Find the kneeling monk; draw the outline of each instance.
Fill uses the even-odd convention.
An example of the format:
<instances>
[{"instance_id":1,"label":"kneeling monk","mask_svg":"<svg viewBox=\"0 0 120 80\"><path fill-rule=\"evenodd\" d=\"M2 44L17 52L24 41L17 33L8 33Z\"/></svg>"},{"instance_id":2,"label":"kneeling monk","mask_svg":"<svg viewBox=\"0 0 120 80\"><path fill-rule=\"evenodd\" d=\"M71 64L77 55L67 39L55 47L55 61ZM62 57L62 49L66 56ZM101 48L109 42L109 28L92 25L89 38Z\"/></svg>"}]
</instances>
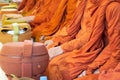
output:
<instances>
[{"instance_id":1,"label":"kneeling monk","mask_svg":"<svg viewBox=\"0 0 120 80\"><path fill-rule=\"evenodd\" d=\"M108 50L108 49L106 49L107 46L115 44L114 46L114 50L117 50L119 49L120 46L118 45L117 45L120 40L119 41L120 23L120 11L119 13L120 8L119 3L114 0L97 0L99 1L93 0L81 0L81 2L79 3L77 15L75 15L76 19L74 22L75 24L76 20L79 20L80 26L81 28L78 33L75 39L62 45L58 47L52 48L48 50L49 52L50 58L53 58L51 61L50 62L47 69L47 73L49 80L72 80L76 78L83 70L86 70L88 65L93 62L98 55L99 54L100 54L102 50ZM103 38L104 36L105 35L107 39L108 37L107 42L108 42L107 45L105 43ZM73 30L79 26L71 26L71 30L72 28ZM109 47L109 50L112 50L113 50L112 47ZM106 36L104 33L105 31L107 34ZM118 52L120 51L116 51ZM56 57L54 58L52 57ZM114 39L116 40L113 40ZM61 54L62 53L64 54Z\"/></svg>"}]
</instances>

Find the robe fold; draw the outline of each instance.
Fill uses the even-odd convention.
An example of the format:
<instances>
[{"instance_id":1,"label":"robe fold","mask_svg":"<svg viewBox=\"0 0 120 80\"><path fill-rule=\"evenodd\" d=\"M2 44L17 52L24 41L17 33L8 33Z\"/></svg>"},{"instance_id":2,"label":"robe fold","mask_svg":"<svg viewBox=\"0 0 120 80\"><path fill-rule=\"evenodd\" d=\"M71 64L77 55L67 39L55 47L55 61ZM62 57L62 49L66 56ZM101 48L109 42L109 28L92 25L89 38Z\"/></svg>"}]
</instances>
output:
<instances>
[{"instance_id":1,"label":"robe fold","mask_svg":"<svg viewBox=\"0 0 120 80\"><path fill-rule=\"evenodd\" d=\"M107 24L104 22L109 20L106 20L107 15L108 16L112 17L110 15L106 14L108 5L114 1L115 0L103 0L97 1L85 0L81 0L80 4L79 5L80 13L78 10L77 16L75 15L77 19L75 19L74 23L75 22L77 22L76 20L78 20L78 23L75 24L81 23L80 24L82 25L79 25L80 27L81 28L76 37L76 39L71 42L68 42L66 45L62 46L62 50L63 49L65 53L62 54L52 59L49 64L47 69L46 73L48 76L49 80L72 80L76 78L82 71L87 69L88 65L92 63L99 54L100 54L104 47L103 37L103 33L105 29L106 26L110 27L109 28L113 26L112 25L108 25L111 23L109 22ZM71 30L72 28L74 33L75 29L76 31L76 27L78 30L78 26L71 26ZM73 31L68 31L71 32L68 34L72 35L74 35L70 33L72 32ZM117 15L114 15L111 20L113 20L113 18ZM112 23L113 25L114 23L114 22ZM115 29L113 29L113 30L114 31ZM115 28L115 26L112 27L114 27ZM94 2L96 3L93 3Z\"/></svg>"},{"instance_id":2,"label":"robe fold","mask_svg":"<svg viewBox=\"0 0 120 80\"><path fill-rule=\"evenodd\" d=\"M64 23L61 23L59 30L55 33L56 34L52 36L52 41L53 39L54 43L48 47L52 47L58 45L60 41L63 42L65 42L71 40L71 37L67 36L69 37L64 37L64 38L62 37L67 35L67 34L66 30L68 26L69 27L70 22L73 18L74 13L77 6L76 6L79 1L80 0L69 0L67 4L66 10L65 13L65 18L63 22Z\"/></svg>"},{"instance_id":3,"label":"robe fold","mask_svg":"<svg viewBox=\"0 0 120 80\"><path fill-rule=\"evenodd\" d=\"M49 22L53 16L58 7L59 3L60 5L61 0L44 0L42 9L36 14L34 19L31 23L31 24L33 27L37 27L37 26L41 25L41 23Z\"/></svg>"},{"instance_id":4,"label":"robe fold","mask_svg":"<svg viewBox=\"0 0 120 80\"><path fill-rule=\"evenodd\" d=\"M34 6L30 11L25 14L25 16L27 16L36 15L40 10L41 12L42 6L43 8L44 2L47 0L37 0L35 5Z\"/></svg>"},{"instance_id":5,"label":"robe fold","mask_svg":"<svg viewBox=\"0 0 120 80\"><path fill-rule=\"evenodd\" d=\"M103 50L100 54L94 61L93 63L88 66L88 74L90 74L93 72L91 71L97 68L100 68L100 71L104 70L108 70L108 69L113 67L113 68L118 64L119 60L115 59L116 57L120 56L120 32L119 34L120 30L120 10L119 12L120 8L120 3L116 2L111 3L107 8L106 13L106 24L109 24L105 27L107 28L106 31L107 34L106 35L107 40L108 40L107 44Z\"/></svg>"},{"instance_id":6,"label":"robe fold","mask_svg":"<svg viewBox=\"0 0 120 80\"><path fill-rule=\"evenodd\" d=\"M73 80L98 80L99 74L90 74L92 75L84 76ZM102 79L101 78L101 80L102 80Z\"/></svg>"},{"instance_id":7,"label":"robe fold","mask_svg":"<svg viewBox=\"0 0 120 80\"><path fill-rule=\"evenodd\" d=\"M54 14L50 20L50 21L43 23L42 23L34 28L32 32L33 37L35 37L36 41L40 41L41 36L48 36L52 35L58 31L60 23L61 23L62 18L64 14L65 8L66 10L66 5L68 0L61 0L59 4L57 9L56 10Z\"/></svg>"},{"instance_id":8,"label":"robe fold","mask_svg":"<svg viewBox=\"0 0 120 80\"><path fill-rule=\"evenodd\" d=\"M110 69L107 71L102 71L101 73L97 74L92 74L78 78L74 79L75 80L119 80L120 78L119 74L120 76L120 62L114 69Z\"/></svg>"},{"instance_id":9,"label":"robe fold","mask_svg":"<svg viewBox=\"0 0 120 80\"><path fill-rule=\"evenodd\" d=\"M81 8L78 7L78 8L75 10L75 12L74 12L74 16L71 21L69 22L68 27L66 27L66 30L65 29L66 33L61 35L57 35L57 36L53 37L53 39L52 39L55 42L55 44L57 43L57 44L63 44L63 43L67 42L75 38L76 34L78 33L79 30L80 30L80 21L82 20L80 18L82 17L82 13L84 13L82 12L84 8L84 5L83 4L85 3L81 3L81 5L79 5ZM70 30L71 32L69 34L68 31ZM51 46L52 47L52 46L57 46L53 44L53 45ZM76 26L76 28L73 27ZM83 6L81 6L82 4ZM71 30L73 30L72 32ZM71 35L71 34L73 34ZM81 1L80 1L81 2ZM81 14L80 14L81 13ZM78 15L79 15L79 16ZM72 27L72 28L71 28Z\"/></svg>"},{"instance_id":10,"label":"robe fold","mask_svg":"<svg viewBox=\"0 0 120 80\"><path fill-rule=\"evenodd\" d=\"M104 72L100 73L99 78L99 80L120 80L120 75L119 77L120 73L120 61L119 63L114 69L110 69L106 72ZM120 58L120 57L119 56L119 58Z\"/></svg>"},{"instance_id":11,"label":"robe fold","mask_svg":"<svg viewBox=\"0 0 120 80\"><path fill-rule=\"evenodd\" d=\"M22 2L20 3L18 7L18 11L22 10L25 6L28 0L22 0Z\"/></svg>"},{"instance_id":12,"label":"robe fold","mask_svg":"<svg viewBox=\"0 0 120 80\"><path fill-rule=\"evenodd\" d=\"M22 10L22 14L25 14L31 10L36 3L36 0L27 0L27 1L24 8Z\"/></svg>"}]
</instances>

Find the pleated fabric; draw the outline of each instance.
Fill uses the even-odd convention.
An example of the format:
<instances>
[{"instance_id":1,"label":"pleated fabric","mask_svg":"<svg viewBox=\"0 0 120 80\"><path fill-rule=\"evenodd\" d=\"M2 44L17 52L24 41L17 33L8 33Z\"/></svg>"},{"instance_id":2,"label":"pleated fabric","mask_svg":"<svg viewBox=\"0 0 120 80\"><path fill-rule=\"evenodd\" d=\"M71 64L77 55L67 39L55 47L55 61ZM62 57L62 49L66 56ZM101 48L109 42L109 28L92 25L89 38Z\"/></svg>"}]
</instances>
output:
<instances>
[{"instance_id":1,"label":"pleated fabric","mask_svg":"<svg viewBox=\"0 0 120 80\"><path fill-rule=\"evenodd\" d=\"M78 14L78 16L76 15L75 14L76 18L74 22L74 23L79 24L77 23L81 24L79 25L81 29L80 30L76 36L76 39L71 42L66 43L66 45L63 45L61 46L65 53L56 57L51 60L49 64L46 72L49 78L49 80L72 80L78 76L82 71L87 69L88 65L92 63L99 54L100 54L104 47L103 37L103 33L105 29L106 26L109 26L109 24L105 24L106 15L106 11L109 4L115 0L103 0L105 1L100 0L99 2L95 1L91 2L91 0L82 0L80 3L78 8L80 9L77 14ZM68 30L69 35L75 35L71 33L78 30L78 26L71 26L71 28L72 29ZM79 21L76 21L77 20Z\"/></svg>"},{"instance_id":2,"label":"pleated fabric","mask_svg":"<svg viewBox=\"0 0 120 80\"><path fill-rule=\"evenodd\" d=\"M62 16L64 15L64 11L65 11L67 5L66 4L68 0L61 0L58 6L58 9L57 7L55 12L54 10L54 13L50 20L46 22L43 23L43 22L39 25L35 26L35 27L32 32L33 36L34 38L35 36L36 41L40 41L40 37L43 36L49 36L57 32L59 28L60 22L61 24ZM57 3L59 2L57 1L56 1Z\"/></svg>"}]
</instances>

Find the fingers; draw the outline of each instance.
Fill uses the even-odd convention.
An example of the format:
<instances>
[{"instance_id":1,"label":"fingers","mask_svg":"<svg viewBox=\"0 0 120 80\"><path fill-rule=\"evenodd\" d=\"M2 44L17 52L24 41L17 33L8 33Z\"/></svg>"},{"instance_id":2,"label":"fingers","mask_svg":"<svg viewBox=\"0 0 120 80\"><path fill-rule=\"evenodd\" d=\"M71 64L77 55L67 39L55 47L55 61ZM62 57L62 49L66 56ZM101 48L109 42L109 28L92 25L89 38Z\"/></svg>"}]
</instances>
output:
<instances>
[{"instance_id":1,"label":"fingers","mask_svg":"<svg viewBox=\"0 0 120 80\"><path fill-rule=\"evenodd\" d=\"M63 53L63 51L61 47L62 46L57 46L59 47L55 47L48 49L48 53L51 60L53 57L54 57Z\"/></svg>"}]
</instances>

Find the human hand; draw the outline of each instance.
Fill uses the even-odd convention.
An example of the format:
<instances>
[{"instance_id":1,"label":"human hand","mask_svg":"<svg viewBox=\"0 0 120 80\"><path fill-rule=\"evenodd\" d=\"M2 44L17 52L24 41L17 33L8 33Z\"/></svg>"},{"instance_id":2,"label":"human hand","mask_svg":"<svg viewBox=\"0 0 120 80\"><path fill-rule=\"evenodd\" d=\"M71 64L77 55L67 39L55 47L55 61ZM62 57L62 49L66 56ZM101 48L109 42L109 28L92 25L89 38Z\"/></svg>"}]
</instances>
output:
<instances>
[{"instance_id":1,"label":"human hand","mask_svg":"<svg viewBox=\"0 0 120 80\"><path fill-rule=\"evenodd\" d=\"M52 47L57 47L58 45L58 43L53 41L54 40L46 40L48 41L44 41L46 42L44 43L47 49L54 48Z\"/></svg>"},{"instance_id":2,"label":"human hand","mask_svg":"<svg viewBox=\"0 0 120 80\"><path fill-rule=\"evenodd\" d=\"M33 21L35 16L27 16L25 17L24 17L18 19L22 19L26 21L26 22L30 22Z\"/></svg>"},{"instance_id":3,"label":"human hand","mask_svg":"<svg viewBox=\"0 0 120 80\"><path fill-rule=\"evenodd\" d=\"M53 42L53 40L48 40L44 42L44 44L46 47L52 44Z\"/></svg>"},{"instance_id":4,"label":"human hand","mask_svg":"<svg viewBox=\"0 0 120 80\"><path fill-rule=\"evenodd\" d=\"M63 51L61 47L62 46L57 46L59 47L55 47L48 49L48 52L50 60L54 57L63 53Z\"/></svg>"}]
</instances>

